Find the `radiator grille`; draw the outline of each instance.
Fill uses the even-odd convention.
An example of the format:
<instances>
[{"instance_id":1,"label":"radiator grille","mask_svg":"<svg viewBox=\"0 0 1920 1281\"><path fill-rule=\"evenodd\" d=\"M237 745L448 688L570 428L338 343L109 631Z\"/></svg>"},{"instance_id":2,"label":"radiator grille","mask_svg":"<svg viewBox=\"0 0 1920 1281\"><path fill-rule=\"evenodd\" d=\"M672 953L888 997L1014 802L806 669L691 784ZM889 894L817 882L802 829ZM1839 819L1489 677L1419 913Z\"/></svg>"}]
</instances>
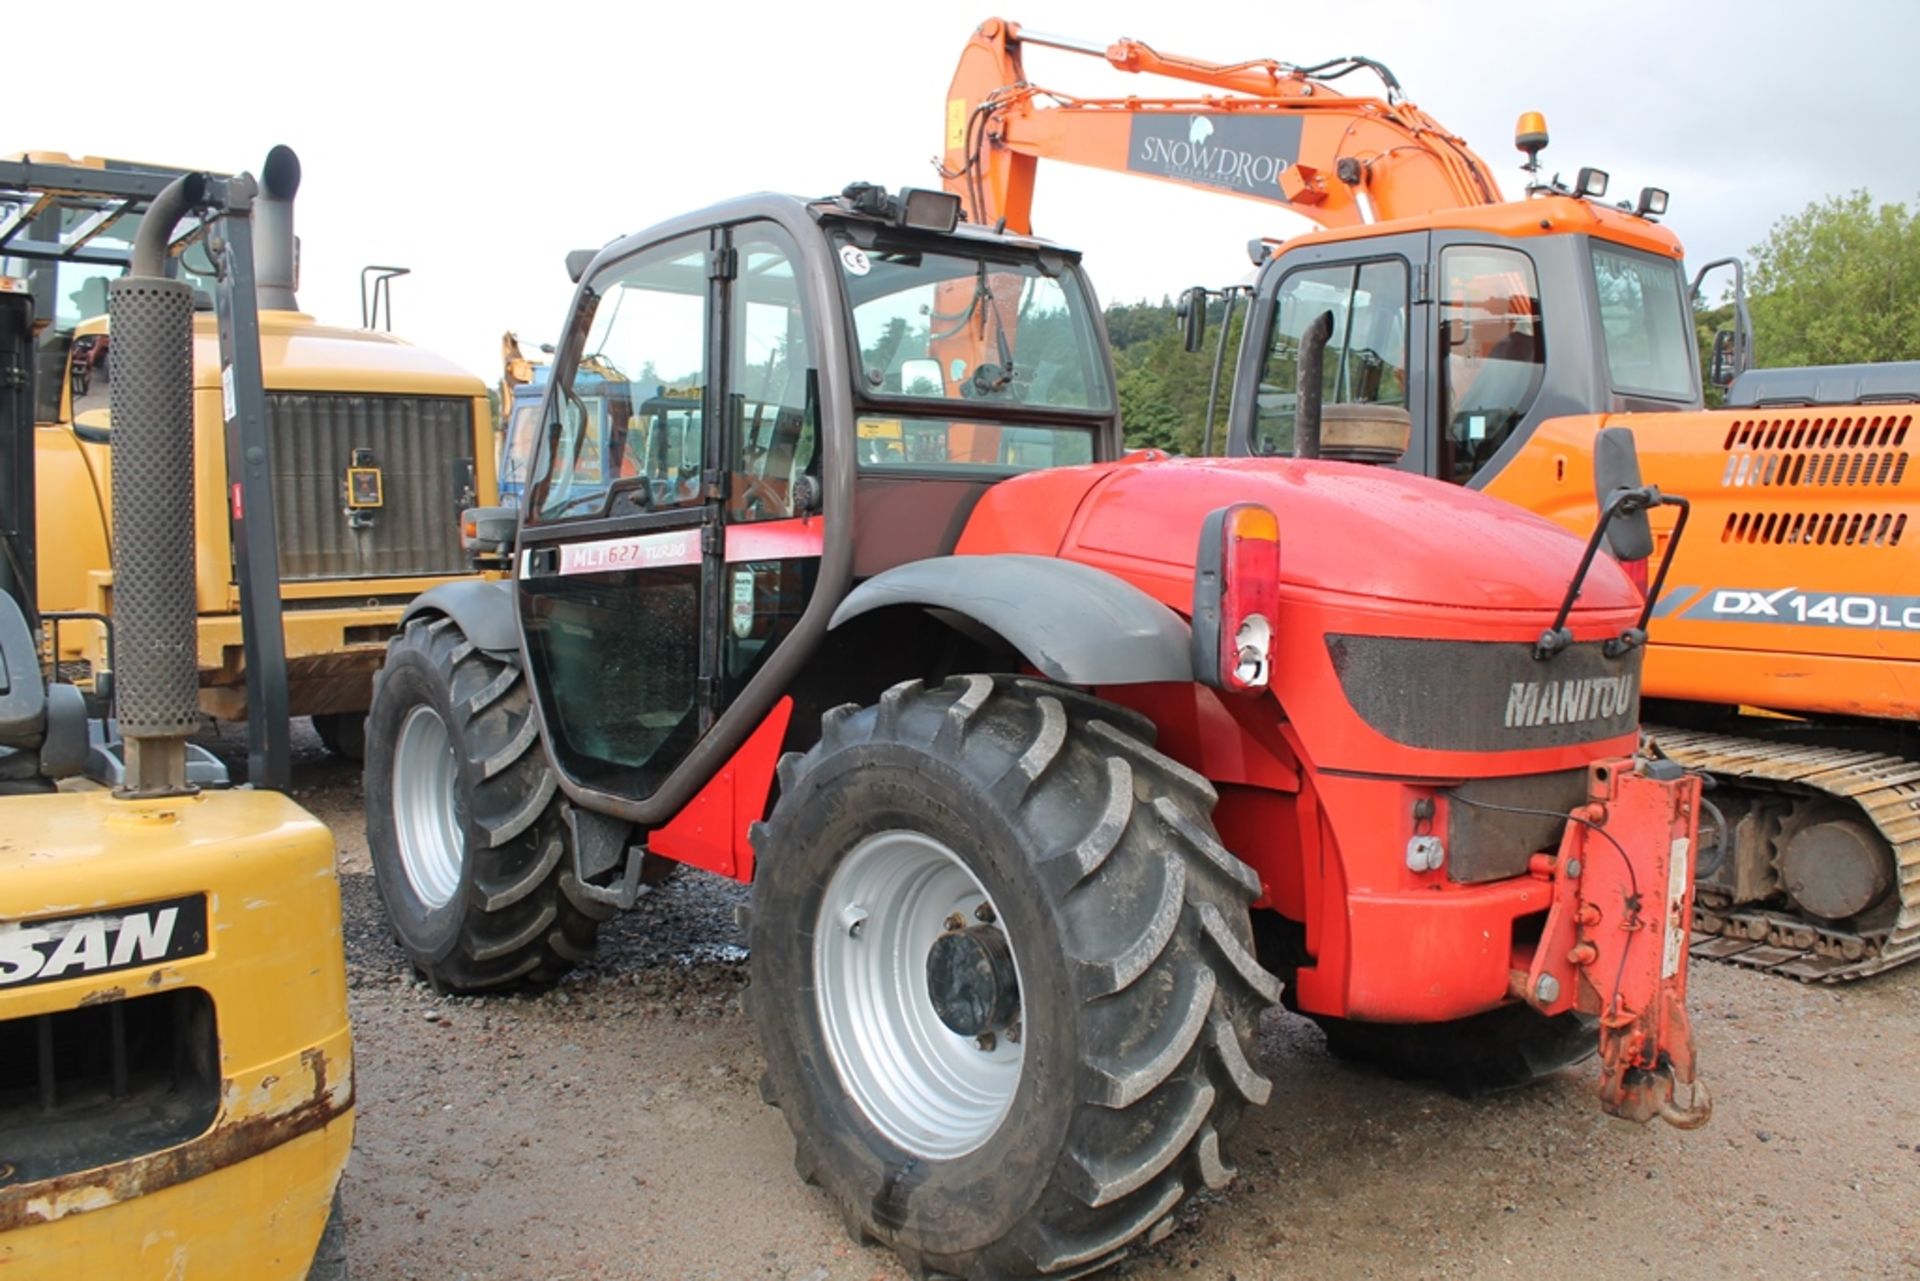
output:
<instances>
[{"instance_id":1,"label":"radiator grille","mask_svg":"<svg viewBox=\"0 0 1920 1281\"><path fill-rule=\"evenodd\" d=\"M1861 413L1738 420L1730 426L1724 445L1728 456L1721 483L1728 488L1775 487L1895 487L1901 485L1909 460L1904 446L1913 420L1910 413Z\"/></svg>"},{"instance_id":2,"label":"radiator grille","mask_svg":"<svg viewBox=\"0 0 1920 1281\"><path fill-rule=\"evenodd\" d=\"M0 1161L11 1168L9 1181L22 1184L124 1160L180 1144L206 1131L219 1111L219 1057L212 1000L203 990L179 989L58 1012L0 1021Z\"/></svg>"},{"instance_id":3,"label":"radiator grille","mask_svg":"<svg viewBox=\"0 0 1920 1281\"><path fill-rule=\"evenodd\" d=\"M1851 546L1865 549L1898 547L1907 523L1907 514L1888 512L1774 512L1742 511L1728 513L1721 537L1724 543L1753 543L1770 545Z\"/></svg>"},{"instance_id":4,"label":"radiator grille","mask_svg":"<svg viewBox=\"0 0 1920 1281\"><path fill-rule=\"evenodd\" d=\"M266 397L274 454L274 483L279 529L281 577L287 580L454 574L468 569L457 529L462 508L472 502L473 440L470 402L458 398L274 392ZM348 515L345 482L356 451L364 451L381 473L382 506Z\"/></svg>"}]
</instances>

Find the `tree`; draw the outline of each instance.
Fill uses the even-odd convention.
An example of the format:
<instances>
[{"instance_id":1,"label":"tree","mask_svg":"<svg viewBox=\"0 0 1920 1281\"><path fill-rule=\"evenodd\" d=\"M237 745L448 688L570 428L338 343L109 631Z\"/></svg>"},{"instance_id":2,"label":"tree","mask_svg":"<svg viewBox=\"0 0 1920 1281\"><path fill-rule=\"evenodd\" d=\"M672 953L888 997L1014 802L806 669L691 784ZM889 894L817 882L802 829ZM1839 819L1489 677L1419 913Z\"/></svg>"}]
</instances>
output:
<instances>
[{"instance_id":1,"label":"tree","mask_svg":"<svg viewBox=\"0 0 1920 1281\"><path fill-rule=\"evenodd\" d=\"M1764 242L1753 249L1753 310L1758 364L1769 367L1920 359L1920 212L1902 203L1875 206L1865 190L1828 198L1776 223Z\"/></svg>"},{"instance_id":2,"label":"tree","mask_svg":"<svg viewBox=\"0 0 1920 1281\"><path fill-rule=\"evenodd\" d=\"M1224 304L1217 300L1209 303L1209 325L1201 352L1186 352L1174 302L1165 298L1159 303L1116 304L1107 308L1106 319L1113 350L1126 443L1131 448L1151 447L1187 455L1199 455L1203 443L1208 390ZM1215 454L1225 453L1227 411L1246 308L1240 305L1228 334L1213 444Z\"/></svg>"}]
</instances>

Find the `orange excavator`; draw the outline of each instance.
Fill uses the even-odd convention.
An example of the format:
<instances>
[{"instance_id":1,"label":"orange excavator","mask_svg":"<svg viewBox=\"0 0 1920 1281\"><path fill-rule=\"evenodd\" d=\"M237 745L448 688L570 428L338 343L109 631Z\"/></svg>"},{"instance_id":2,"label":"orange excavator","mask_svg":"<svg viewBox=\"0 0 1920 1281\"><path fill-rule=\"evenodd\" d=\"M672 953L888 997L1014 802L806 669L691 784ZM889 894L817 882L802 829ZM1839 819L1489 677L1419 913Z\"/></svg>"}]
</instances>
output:
<instances>
[{"instance_id":1,"label":"orange excavator","mask_svg":"<svg viewBox=\"0 0 1920 1281\"><path fill-rule=\"evenodd\" d=\"M1920 581L1913 550L1920 470L1908 467L1920 402L1920 366L1754 371L1738 263L1710 263L1688 283L1680 240L1662 224L1668 193L1650 186L1630 201L1606 204L1607 173L1582 167L1572 183L1540 177L1547 124L1533 111L1521 116L1514 143L1526 157L1524 197L1505 200L1490 168L1456 135L1408 101L1390 70L1362 56L1305 66L1263 59L1224 64L1160 52L1134 39L1100 44L1032 33L999 19L982 23L962 53L947 100L943 177L972 220L1028 233L1037 162L1059 160L1269 202L1316 224L1303 234L1249 245L1258 272L1232 387L1229 454L1319 453L1393 465L1489 491L1576 530L1590 529L1599 497L1610 492L1602 430L1631 430L1647 479L1691 499L1695 534L1681 542L1668 575L1647 586L1644 574L1675 534L1675 508L1654 511L1655 545L1611 549L1656 597L1642 692L1657 749L1713 781L1697 877L1694 953L1808 980L1852 980L1920 957ZM1029 82L1021 55L1031 45L1092 56L1117 69L1201 85L1195 97L1085 98ZM1705 411L1691 302L1708 270L1733 266L1738 324L1716 338L1710 380L1729 389L1726 410ZM1319 396L1297 385L1302 335L1331 320ZM1206 324L1205 290L1183 296L1191 346ZM1562 711L1516 691L1511 716L1551 720ZM1319 432L1294 432L1300 401L1322 401ZM1361 97L1333 83L1371 72L1383 91Z\"/></svg>"}]
</instances>

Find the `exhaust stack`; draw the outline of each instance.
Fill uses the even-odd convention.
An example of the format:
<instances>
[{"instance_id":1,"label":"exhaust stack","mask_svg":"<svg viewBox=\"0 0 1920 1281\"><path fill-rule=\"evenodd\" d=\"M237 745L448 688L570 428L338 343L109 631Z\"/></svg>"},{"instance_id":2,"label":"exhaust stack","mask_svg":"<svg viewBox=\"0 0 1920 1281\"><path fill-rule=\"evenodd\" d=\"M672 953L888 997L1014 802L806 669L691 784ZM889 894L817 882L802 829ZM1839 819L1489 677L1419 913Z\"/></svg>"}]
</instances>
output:
<instances>
[{"instance_id":1,"label":"exhaust stack","mask_svg":"<svg viewBox=\"0 0 1920 1281\"><path fill-rule=\"evenodd\" d=\"M174 225L205 198L207 178L195 172L176 179L155 198L136 236L130 273L108 284L112 362L109 392L116 484L113 488L113 609L118 670L115 703L125 741L126 772L118 795L130 798L176 795L191 791L186 780L186 741L199 724L194 548L194 492L192 286L164 276Z\"/></svg>"},{"instance_id":2,"label":"exhaust stack","mask_svg":"<svg viewBox=\"0 0 1920 1281\"><path fill-rule=\"evenodd\" d=\"M252 212L258 305L261 310L298 311L296 293L299 282L299 242L294 230L294 200L301 182L301 166L295 151L284 145L277 145L267 154Z\"/></svg>"}]
</instances>

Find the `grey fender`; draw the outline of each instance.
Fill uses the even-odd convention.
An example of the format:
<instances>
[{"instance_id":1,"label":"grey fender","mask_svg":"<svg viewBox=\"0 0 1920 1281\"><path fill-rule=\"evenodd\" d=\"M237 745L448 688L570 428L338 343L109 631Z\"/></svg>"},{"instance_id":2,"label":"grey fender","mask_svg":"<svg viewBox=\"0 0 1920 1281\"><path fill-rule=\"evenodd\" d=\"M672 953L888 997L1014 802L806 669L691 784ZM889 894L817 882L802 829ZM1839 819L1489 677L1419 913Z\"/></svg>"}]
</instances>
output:
<instances>
[{"instance_id":1,"label":"grey fender","mask_svg":"<svg viewBox=\"0 0 1920 1281\"><path fill-rule=\"evenodd\" d=\"M401 628L413 618L426 614L441 614L452 618L471 641L482 650L517 657L520 646L516 623L512 582L497 580L463 580L437 585L413 600L402 615Z\"/></svg>"},{"instance_id":2,"label":"grey fender","mask_svg":"<svg viewBox=\"0 0 1920 1281\"><path fill-rule=\"evenodd\" d=\"M1083 686L1192 681L1190 627L1179 615L1138 588L1107 572L1075 562L1029 554L934 557L894 567L862 583L841 602L829 624L834 628L871 611L903 604L960 614L1004 638L1051 681Z\"/></svg>"}]
</instances>

